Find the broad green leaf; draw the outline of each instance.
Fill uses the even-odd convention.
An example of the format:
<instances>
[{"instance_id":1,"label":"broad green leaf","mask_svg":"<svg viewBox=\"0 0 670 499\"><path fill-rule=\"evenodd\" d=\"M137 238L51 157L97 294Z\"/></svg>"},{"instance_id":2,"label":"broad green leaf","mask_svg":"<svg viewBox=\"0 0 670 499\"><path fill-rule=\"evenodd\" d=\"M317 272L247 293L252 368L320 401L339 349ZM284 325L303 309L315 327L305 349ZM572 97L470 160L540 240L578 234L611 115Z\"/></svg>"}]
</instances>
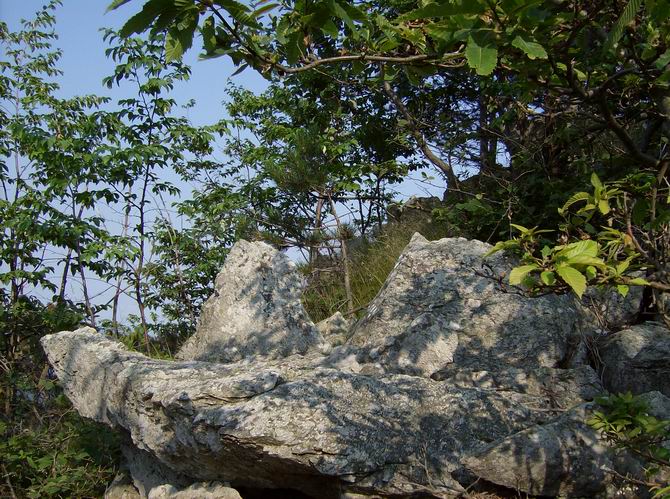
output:
<instances>
[{"instance_id":1,"label":"broad green leaf","mask_svg":"<svg viewBox=\"0 0 670 499\"><path fill-rule=\"evenodd\" d=\"M161 0L150 0L145 3L141 11L129 19L120 30L119 35L125 38L136 33L141 33L145 31L165 8L166 4Z\"/></svg>"},{"instance_id":2,"label":"broad green leaf","mask_svg":"<svg viewBox=\"0 0 670 499\"><path fill-rule=\"evenodd\" d=\"M606 267L605 263L602 259L582 254L583 255L577 255L573 257L567 259L566 264L574 266L575 265L590 265L602 268Z\"/></svg>"},{"instance_id":3,"label":"broad green leaf","mask_svg":"<svg viewBox=\"0 0 670 499\"><path fill-rule=\"evenodd\" d=\"M203 41L203 46L206 52L212 52L217 46L217 41L215 33L215 25L214 16L208 17L202 25L200 30L202 35Z\"/></svg>"},{"instance_id":4,"label":"broad green leaf","mask_svg":"<svg viewBox=\"0 0 670 499\"><path fill-rule=\"evenodd\" d=\"M446 26L435 23L427 25L424 28L431 38L435 39L440 41L449 42L453 39L454 29L450 26Z\"/></svg>"},{"instance_id":5,"label":"broad green leaf","mask_svg":"<svg viewBox=\"0 0 670 499\"><path fill-rule=\"evenodd\" d=\"M563 207L558 210L559 214L563 215L568 208L574 204L580 201L588 200L590 196L587 192L578 192L569 198L563 206Z\"/></svg>"},{"instance_id":6,"label":"broad green leaf","mask_svg":"<svg viewBox=\"0 0 670 499\"><path fill-rule=\"evenodd\" d=\"M670 49L668 49L656 60L655 64L657 69L662 70L669 64L670 64Z\"/></svg>"},{"instance_id":7,"label":"broad green leaf","mask_svg":"<svg viewBox=\"0 0 670 499\"><path fill-rule=\"evenodd\" d=\"M295 64L300 58L302 54L301 48L302 48L303 39L302 35L300 31L295 31L287 37L287 41L285 45L286 55L286 59L289 65Z\"/></svg>"},{"instance_id":8,"label":"broad green leaf","mask_svg":"<svg viewBox=\"0 0 670 499\"><path fill-rule=\"evenodd\" d=\"M568 266L557 266L556 271L565 283L569 285L576 294L577 294L580 299L586 290L586 279L584 275L572 267Z\"/></svg>"},{"instance_id":9,"label":"broad green leaf","mask_svg":"<svg viewBox=\"0 0 670 499\"><path fill-rule=\"evenodd\" d=\"M559 251L556 256L570 260L579 256L583 256L596 257L598 252L599 246L597 242L592 240L584 240L569 244Z\"/></svg>"},{"instance_id":10,"label":"broad green leaf","mask_svg":"<svg viewBox=\"0 0 670 499\"><path fill-rule=\"evenodd\" d=\"M593 172L590 179L592 186L597 190L601 190L603 189L603 185L597 174Z\"/></svg>"},{"instance_id":11,"label":"broad green leaf","mask_svg":"<svg viewBox=\"0 0 670 499\"><path fill-rule=\"evenodd\" d=\"M617 45L624 33L625 29L635 18L639 10L643 3L643 0L629 0L622 14L611 30L603 47L604 52L609 52Z\"/></svg>"},{"instance_id":12,"label":"broad green leaf","mask_svg":"<svg viewBox=\"0 0 670 499\"><path fill-rule=\"evenodd\" d=\"M620 284L618 285L617 286L617 290L622 297L626 297L629 291L629 286Z\"/></svg>"},{"instance_id":13,"label":"broad green leaf","mask_svg":"<svg viewBox=\"0 0 670 499\"><path fill-rule=\"evenodd\" d=\"M510 223L510 226L518 230L520 233L525 234L529 232L529 229L523 226L516 224Z\"/></svg>"},{"instance_id":14,"label":"broad green leaf","mask_svg":"<svg viewBox=\"0 0 670 499\"><path fill-rule=\"evenodd\" d=\"M479 34L472 34L468 36L465 54L468 64L472 68L481 76L489 76L497 66L498 50L490 36Z\"/></svg>"},{"instance_id":15,"label":"broad green leaf","mask_svg":"<svg viewBox=\"0 0 670 499\"><path fill-rule=\"evenodd\" d=\"M213 0L214 3L224 8L230 15L233 19L242 24L251 27L260 28L260 26L252 14L247 6L235 0Z\"/></svg>"},{"instance_id":16,"label":"broad green leaf","mask_svg":"<svg viewBox=\"0 0 670 499\"><path fill-rule=\"evenodd\" d=\"M323 33L328 35L335 39L339 36L339 30L335 23L331 20L329 18L321 27L321 29Z\"/></svg>"},{"instance_id":17,"label":"broad green leaf","mask_svg":"<svg viewBox=\"0 0 670 499\"><path fill-rule=\"evenodd\" d=\"M525 265L514 268L510 273L509 277L509 281L510 285L519 285L523 280L526 275L535 270L539 268L539 266L535 264Z\"/></svg>"},{"instance_id":18,"label":"broad green leaf","mask_svg":"<svg viewBox=\"0 0 670 499\"><path fill-rule=\"evenodd\" d=\"M356 26L352 18L344 7L337 1L333 1L331 4L332 9L334 14L344 22L351 31L355 38L357 31Z\"/></svg>"},{"instance_id":19,"label":"broad green leaf","mask_svg":"<svg viewBox=\"0 0 670 499\"><path fill-rule=\"evenodd\" d=\"M529 59L533 60L536 59L547 59L548 56L546 51L542 45L534 41L529 40L525 38L520 35L517 35L512 42L513 46L525 52Z\"/></svg>"},{"instance_id":20,"label":"broad green leaf","mask_svg":"<svg viewBox=\"0 0 670 499\"><path fill-rule=\"evenodd\" d=\"M616 264L616 267L615 267L617 274L621 275L622 274L627 270L632 260L636 256L631 256L625 260Z\"/></svg>"},{"instance_id":21,"label":"broad green leaf","mask_svg":"<svg viewBox=\"0 0 670 499\"><path fill-rule=\"evenodd\" d=\"M197 27L197 11L187 12L186 17L177 25L168 30L165 39L165 53L166 61L169 62L181 59L184 52L190 48L192 43L195 30ZM184 28L179 29L179 25Z\"/></svg>"},{"instance_id":22,"label":"broad green leaf","mask_svg":"<svg viewBox=\"0 0 670 499\"><path fill-rule=\"evenodd\" d=\"M552 286L554 285L556 281L556 277L554 272L548 271L543 271L540 276L543 283L548 286Z\"/></svg>"},{"instance_id":23,"label":"broad green leaf","mask_svg":"<svg viewBox=\"0 0 670 499\"><path fill-rule=\"evenodd\" d=\"M635 278L628 281L628 284L633 285L638 285L640 286L649 285L649 282L646 280L642 278Z\"/></svg>"},{"instance_id":24,"label":"broad green leaf","mask_svg":"<svg viewBox=\"0 0 670 499\"><path fill-rule=\"evenodd\" d=\"M598 207L601 213L604 215L608 214L611 210L611 208L607 199L601 199L598 203Z\"/></svg>"}]
</instances>

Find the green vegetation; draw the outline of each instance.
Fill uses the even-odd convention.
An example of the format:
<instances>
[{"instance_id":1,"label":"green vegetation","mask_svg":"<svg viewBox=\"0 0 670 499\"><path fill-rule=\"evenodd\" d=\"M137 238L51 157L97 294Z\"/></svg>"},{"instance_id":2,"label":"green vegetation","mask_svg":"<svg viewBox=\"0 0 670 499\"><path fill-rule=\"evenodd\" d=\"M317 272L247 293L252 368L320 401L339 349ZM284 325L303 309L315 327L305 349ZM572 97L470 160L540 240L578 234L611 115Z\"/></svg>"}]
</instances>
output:
<instances>
[{"instance_id":1,"label":"green vegetation","mask_svg":"<svg viewBox=\"0 0 670 499\"><path fill-rule=\"evenodd\" d=\"M326 319L338 311L343 312L353 317L359 317L381 288L413 234L418 232L431 241L449 236L444 224L423 223L405 224L394 223L384 226L375 234L373 239L358 241L350 256L351 288L353 299L353 314L348 314L346 292L342 279L339 261L319 262L315 265L304 265L302 270L308 279L308 286L303 296L304 305L311 318L316 322Z\"/></svg>"},{"instance_id":2,"label":"green vegetation","mask_svg":"<svg viewBox=\"0 0 670 499\"><path fill-rule=\"evenodd\" d=\"M602 411L595 411L588 423L596 429L600 431L605 438L619 447L628 449L645 458L649 465L646 471L650 479L654 478L661 470L670 467L670 450L666 445L670 438L670 421L659 419L650 414L646 403L639 397L627 393L600 398L596 400L602 407ZM670 497L670 486L660 485L656 482L649 482L654 499L666 499Z\"/></svg>"}]
</instances>

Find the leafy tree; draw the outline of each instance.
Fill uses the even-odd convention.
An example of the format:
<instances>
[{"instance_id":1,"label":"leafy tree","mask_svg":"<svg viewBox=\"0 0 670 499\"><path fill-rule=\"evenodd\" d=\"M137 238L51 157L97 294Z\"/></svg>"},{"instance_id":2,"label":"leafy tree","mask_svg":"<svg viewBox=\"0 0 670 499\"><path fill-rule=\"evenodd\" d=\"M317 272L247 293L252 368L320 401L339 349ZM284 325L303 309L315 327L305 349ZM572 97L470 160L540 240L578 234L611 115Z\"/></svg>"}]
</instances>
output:
<instances>
[{"instance_id":1,"label":"leafy tree","mask_svg":"<svg viewBox=\"0 0 670 499\"><path fill-rule=\"evenodd\" d=\"M419 149L429 156L423 131L394 86L407 79L414 88L465 72L465 65L478 75L474 80L484 94L479 103L479 173L484 175L497 154L495 145L499 140L509 157L509 167L498 177L515 181L525 168L545 174L555 192L562 183L571 190L594 172L607 181L621 181L641 171L654 179L644 194L633 180L609 220L630 237L630 252L620 251L608 265L613 269L635 253L657 289L666 290L665 210L664 191L670 158L667 153L669 59L669 3L663 0L649 1L548 2L541 4L520 0L493 1L445 1L421 5L376 3L357 5L347 2L304 2L286 3L253 11L229 2L184 2L162 7L151 1L126 24L129 32L160 28L159 19L190 19L171 31L169 38L183 41L173 55L187 48L199 23L207 56L228 55L237 63L249 65L266 74L293 74L336 66L358 71L362 80L376 80L405 121ZM579 292L589 276L571 265L554 277ZM608 237L598 227L582 225L568 236L593 239ZM539 206L542 190L509 193L522 196L520 205ZM509 203L499 220L519 217ZM636 206L640 225L622 226L632 219L632 206ZM542 272L554 272L540 265ZM608 247L605 241L597 251ZM127 2L117 1L112 8ZM647 207L647 216L639 215Z\"/></svg>"},{"instance_id":2,"label":"leafy tree","mask_svg":"<svg viewBox=\"0 0 670 499\"><path fill-rule=\"evenodd\" d=\"M59 2L52 2L39 12L34 20L25 22L22 31L10 33L5 24L0 24L0 36L9 60L2 62L0 119L3 125L0 134L0 156L4 159L0 165L0 217L3 233L0 243L0 281L9 288L2 291L6 316L5 333L2 337L2 354L9 365L34 349L36 337L26 334L26 330L12 324L12 317L19 318L30 291L36 289L54 293L53 303L55 307L67 306L65 289L70 274L79 276L85 300L84 305L91 323L95 324L95 310L89 298L86 280L86 272L99 273L109 268L101 253L108 235L102 226L102 219L89 210L98 199L114 199L114 193L99 183L101 162L94 152L102 144L107 123L105 114L95 111L105 100L94 96L60 99L53 95L58 87L51 80L60 73L56 66L60 53L51 49L54 18L52 13ZM54 273L58 267L63 272L59 280L54 279Z\"/></svg>"},{"instance_id":3,"label":"leafy tree","mask_svg":"<svg viewBox=\"0 0 670 499\"><path fill-rule=\"evenodd\" d=\"M111 179L117 187L117 194L122 199L124 218L124 236L133 251L120 254L125 271L123 279L119 276L113 301L112 328L118 330L117 311L124 280L131 284L138 311L147 349L149 345L149 322L146 305L158 306L161 302L161 292L171 294L168 283L161 285L159 281L153 280L159 291L152 291L149 275L153 268L149 258L152 236L152 223L157 219L150 216L150 208L155 202L152 198L160 200L157 204L165 221L169 218L163 195L178 195L179 189L164 177L170 172L185 172L192 163L206 165L212 149L213 135L222 131L218 126L201 128L193 127L187 119L174 114L177 103L166 95L177 82L187 80L191 70L179 60L167 61L162 35L158 34L145 40L140 38L120 38L115 32L108 30L104 36L111 45L106 54L117 64L114 73L103 81L109 87L126 83L135 86L136 96L119 101L120 110L114 113L114 124L107 129L107 142L103 161L111 167ZM164 220L161 227L166 227Z\"/></svg>"}]
</instances>

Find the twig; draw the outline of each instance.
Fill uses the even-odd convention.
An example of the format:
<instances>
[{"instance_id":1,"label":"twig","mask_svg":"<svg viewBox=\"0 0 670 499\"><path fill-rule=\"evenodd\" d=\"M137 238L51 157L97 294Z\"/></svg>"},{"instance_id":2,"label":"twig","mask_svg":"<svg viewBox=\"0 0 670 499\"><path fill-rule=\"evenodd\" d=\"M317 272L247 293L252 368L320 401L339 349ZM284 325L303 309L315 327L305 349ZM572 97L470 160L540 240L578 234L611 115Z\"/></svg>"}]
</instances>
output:
<instances>
[{"instance_id":1,"label":"twig","mask_svg":"<svg viewBox=\"0 0 670 499\"><path fill-rule=\"evenodd\" d=\"M3 476L5 477L5 481L9 489L12 499L17 499L17 497L13 487L10 480L8 471L3 463L0 463L0 465L2 468Z\"/></svg>"}]
</instances>

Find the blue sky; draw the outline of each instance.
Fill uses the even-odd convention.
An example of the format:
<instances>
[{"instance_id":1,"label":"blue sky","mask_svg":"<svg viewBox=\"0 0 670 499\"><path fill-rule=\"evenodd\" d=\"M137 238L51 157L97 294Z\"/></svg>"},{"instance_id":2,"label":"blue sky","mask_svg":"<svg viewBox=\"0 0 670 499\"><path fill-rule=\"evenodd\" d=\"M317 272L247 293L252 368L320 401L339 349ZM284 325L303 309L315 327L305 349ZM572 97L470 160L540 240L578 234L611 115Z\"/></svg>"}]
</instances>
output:
<instances>
[{"instance_id":1,"label":"blue sky","mask_svg":"<svg viewBox=\"0 0 670 499\"><path fill-rule=\"evenodd\" d=\"M109 90L101 84L103 78L111 74L115 64L104 55L106 46L99 31L103 27L118 28L142 6L140 1L131 2L112 12L105 13L109 0L63 0L63 4L56 12L57 22L56 31L60 38L55 45L64 51L59 66L65 73L60 80L62 97L86 94L106 95L115 99L125 96L117 89ZM228 58L201 61L197 59L198 53L197 46L186 54L185 60L192 66L192 79L175 87L172 96L180 105L192 98L196 100L196 107L190 110L188 116L197 126L215 122L224 116L222 102L225 97L225 88L229 81L260 93L266 86L265 80L254 71L248 70L230 80L235 69ZM43 4L43 0L0 0L0 19L8 24L10 31L17 29L21 18L30 18Z\"/></svg>"}]
</instances>

